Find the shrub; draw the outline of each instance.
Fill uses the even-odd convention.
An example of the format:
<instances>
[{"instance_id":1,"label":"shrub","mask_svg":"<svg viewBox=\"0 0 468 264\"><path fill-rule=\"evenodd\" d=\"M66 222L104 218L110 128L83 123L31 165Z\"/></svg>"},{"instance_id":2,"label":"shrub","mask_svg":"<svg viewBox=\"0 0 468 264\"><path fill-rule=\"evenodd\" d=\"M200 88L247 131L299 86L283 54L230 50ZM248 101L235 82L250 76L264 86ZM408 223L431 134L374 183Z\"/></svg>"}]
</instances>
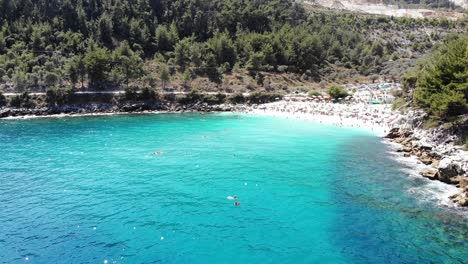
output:
<instances>
[{"instance_id":1,"label":"shrub","mask_svg":"<svg viewBox=\"0 0 468 264\"><path fill-rule=\"evenodd\" d=\"M229 101L230 102L236 104L241 104L246 102L246 98L242 95L244 94L239 93L237 94L235 94L228 99Z\"/></svg>"},{"instance_id":2,"label":"shrub","mask_svg":"<svg viewBox=\"0 0 468 264\"><path fill-rule=\"evenodd\" d=\"M2 94L4 93L0 92L0 107L2 107L6 105L7 104L6 97Z\"/></svg>"},{"instance_id":3,"label":"shrub","mask_svg":"<svg viewBox=\"0 0 468 264\"><path fill-rule=\"evenodd\" d=\"M137 100L138 98L138 87L132 86L130 86L124 89L125 93L124 94L125 99L130 101Z\"/></svg>"},{"instance_id":4,"label":"shrub","mask_svg":"<svg viewBox=\"0 0 468 264\"><path fill-rule=\"evenodd\" d=\"M259 104L271 102L275 101L277 98L280 99L282 98L282 95L271 93L253 92L255 93L250 94L248 98L248 102L252 104Z\"/></svg>"},{"instance_id":5,"label":"shrub","mask_svg":"<svg viewBox=\"0 0 468 264\"><path fill-rule=\"evenodd\" d=\"M310 90L312 91L309 91L308 96L311 97L315 96L319 96L322 94L319 92L314 90Z\"/></svg>"},{"instance_id":6,"label":"shrub","mask_svg":"<svg viewBox=\"0 0 468 264\"><path fill-rule=\"evenodd\" d=\"M395 100L392 105L392 110L394 111L402 109L402 108L405 104L406 103L404 99L402 98L399 98L395 99Z\"/></svg>"},{"instance_id":7,"label":"shrub","mask_svg":"<svg viewBox=\"0 0 468 264\"><path fill-rule=\"evenodd\" d=\"M157 92L153 89L149 87L144 87L143 89L142 87L140 98L145 101L151 101L157 99L158 99L159 96Z\"/></svg>"},{"instance_id":8,"label":"shrub","mask_svg":"<svg viewBox=\"0 0 468 264\"><path fill-rule=\"evenodd\" d=\"M14 96L11 100L10 102L10 106L18 108L22 107L25 108L31 108L35 106L35 104L32 98L29 94L29 93L25 91L22 94Z\"/></svg>"},{"instance_id":9,"label":"shrub","mask_svg":"<svg viewBox=\"0 0 468 264\"><path fill-rule=\"evenodd\" d=\"M226 99L226 95L221 93L217 93L216 95L208 95L204 96L203 101L207 103L212 105L215 104L221 104L225 103Z\"/></svg>"},{"instance_id":10,"label":"shrub","mask_svg":"<svg viewBox=\"0 0 468 264\"><path fill-rule=\"evenodd\" d=\"M178 97L178 102L182 104L189 104L203 101L203 94L200 93L198 89L192 89L190 92L179 98Z\"/></svg>"},{"instance_id":11,"label":"shrub","mask_svg":"<svg viewBox=\"0 0 468 264\"><path fill-rule=\"evenodd\" d=\"M53 89L48 89L46 93L46 101L50 106L59 105L63 105L68 103L73 93L73 89L69 89L51 88Z\"/></svg>"},{"instance_id":12,"label":"shrub","mask_svg":"<svg viewBox=\"0 0 468 264\"><path fill-rule=\"evenodd\" d=\"M348 92L342 87L337 85L331 85L328 90L328 94L333 98L335 99L347 97L348 96Z\"/></svg>"}]
</instances>

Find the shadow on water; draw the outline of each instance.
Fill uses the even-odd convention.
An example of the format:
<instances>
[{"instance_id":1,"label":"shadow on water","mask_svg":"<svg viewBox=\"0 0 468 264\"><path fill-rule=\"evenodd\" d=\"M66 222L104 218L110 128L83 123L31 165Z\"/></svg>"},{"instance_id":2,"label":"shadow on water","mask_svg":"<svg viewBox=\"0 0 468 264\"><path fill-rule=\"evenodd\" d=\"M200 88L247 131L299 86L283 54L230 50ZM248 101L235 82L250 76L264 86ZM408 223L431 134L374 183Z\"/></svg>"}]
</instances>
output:
<instances>
[{"instance_id":1,"label":"shadow on water","mask_svg":"<svg viewBox=\"0 0 468 264\"><path fill-rule=\"evenodd\" d=\"M468 257L468 218L455 209L439 205L434 200L426 201L421 197L409 192L410 188L429 188L426 181L410 176L401 169L401 164L390 158L387 147L381 147L380 139L362 136L353 138L339 147L341 152L337 154L336 161L337 167L336 184L333 190L333 197L339 205L337 209L337 217L331 232L336 235L333 239L335 244L342 252L350 262L359 263L464 263Z\"/></svg>"}]
</instances>

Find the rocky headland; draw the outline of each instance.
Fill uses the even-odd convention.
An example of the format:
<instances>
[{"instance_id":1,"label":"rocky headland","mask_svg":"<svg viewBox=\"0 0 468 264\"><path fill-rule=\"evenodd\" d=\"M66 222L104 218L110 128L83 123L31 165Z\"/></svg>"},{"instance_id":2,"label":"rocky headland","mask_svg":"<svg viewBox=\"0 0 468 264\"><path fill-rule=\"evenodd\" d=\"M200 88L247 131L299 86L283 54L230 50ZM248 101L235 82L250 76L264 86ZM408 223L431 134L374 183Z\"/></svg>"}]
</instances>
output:
<instances>
[{"instance_id":1,"label":"rocky headland","mask_svg":"<svg viewBox=\"0 0 468 264\"><path fill-rule=\"evenodd\" d=\"M458 193L450 197L453 202L464 207L468 206L468 153L463 145L460 144L466 136L468 129L468 122L466 117L461 120L456 124L450 125L442 125L432 128L423 128L423 122L425 115L424 111L412 110L402 117L403 120L398 125L391 129L386 138L402 146L397 151L402 153L406 157L414 156L427 166L420 174L428 179L440 181L449 184L456 185L459 189Z\"/></svg>"}]
</instances>

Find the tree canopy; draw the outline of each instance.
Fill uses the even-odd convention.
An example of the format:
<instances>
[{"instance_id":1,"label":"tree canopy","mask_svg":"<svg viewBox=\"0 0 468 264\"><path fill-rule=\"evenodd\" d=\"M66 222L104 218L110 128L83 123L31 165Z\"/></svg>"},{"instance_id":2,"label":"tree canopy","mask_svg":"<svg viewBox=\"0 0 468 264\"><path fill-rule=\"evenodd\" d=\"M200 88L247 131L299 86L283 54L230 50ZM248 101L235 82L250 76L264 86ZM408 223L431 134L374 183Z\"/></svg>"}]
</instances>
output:
<instances>
[{"instance_id":1,"label":"tree canopy","mask_svg":"<svg viewBox=\"0 0 468 264\"><path fill-rule=\"evenodd\" d=\"M428 58L421 63L416 70L410 73L405 76L405 89L409 91L414 90L414 98L417 105L427 109L435 117L441 119L449 119L452 117L468 113L468 37L466 36L449 42L440 47Z\"/></svg>"},{"instance_id":2,"label":"tree canopy","mask_svg":"<svg viewBox=\"0 0 468 264\"><path fill-rule=\"evenodd\" d=\"M365 75L387 73L385 63L390 60L419 55L430 48L439 37L438 33L404 36L415 41L413 46L401 48L401 39L386 38L386 31L398 32L426 26L437 28L433 33L451 29L466 28L465 22L456 22L444 20L413 20L389 17L370 17L349 13L341 14L313 12L307 13L299 2L289 0L60 0L0 0L0 86L13 88L18 91L29 90L44 90L49 88L79 85L91 89L104 89L118 87L140 79L145 75L145 64L155 58L167 64L171 71L183 72L189 67L194 76L206 76L215 81L221 80L224 74L235 68L244 68L253 73L260 71L297 73L309 80L318 80L329 73L335 66ZM384 32L382 36L368 36L369 30Z\"/></svg>"},{"instance_id":3,"label":"tree canopy","mask_svg":"<svg viewBox=\"0 0 468 264\"><path fill-rule=\"evenodd\" d=\"M417 104L429 110L434 116L444 119L468 113L468 35L459 39L450 42L442 46L429 58L425 62L421 68L416 74L414 97Z\"/></svg>"}]
</instances>

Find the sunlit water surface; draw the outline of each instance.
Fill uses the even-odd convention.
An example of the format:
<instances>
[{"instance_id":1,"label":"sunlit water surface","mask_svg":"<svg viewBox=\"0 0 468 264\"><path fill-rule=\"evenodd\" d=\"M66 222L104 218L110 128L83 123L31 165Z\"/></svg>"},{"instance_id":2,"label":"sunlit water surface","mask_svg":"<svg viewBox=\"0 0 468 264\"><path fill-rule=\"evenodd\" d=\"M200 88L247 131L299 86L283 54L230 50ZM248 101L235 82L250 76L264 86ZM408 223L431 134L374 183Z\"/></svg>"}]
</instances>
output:
<instances>
[{"instance_id":1,"label":"sunlit water surface","mask_svg":"<svg viewBox=\"0 0 468 264\"><path fill-rule=\"evenodd\" d=\"M341 129L303 121L227 114L200 115L196 114L118 116L0 121L0 263L304 263L462 263L468 260L468 222L460 211L442 205L437 196L443 188L419 177L411 176L405 166L391 158L389 147L370 133L354 129ZM227 199L227 195L237 195L240 206ZM151 155L160 150L162 155Z\"/></svg>"}]
</instances>

